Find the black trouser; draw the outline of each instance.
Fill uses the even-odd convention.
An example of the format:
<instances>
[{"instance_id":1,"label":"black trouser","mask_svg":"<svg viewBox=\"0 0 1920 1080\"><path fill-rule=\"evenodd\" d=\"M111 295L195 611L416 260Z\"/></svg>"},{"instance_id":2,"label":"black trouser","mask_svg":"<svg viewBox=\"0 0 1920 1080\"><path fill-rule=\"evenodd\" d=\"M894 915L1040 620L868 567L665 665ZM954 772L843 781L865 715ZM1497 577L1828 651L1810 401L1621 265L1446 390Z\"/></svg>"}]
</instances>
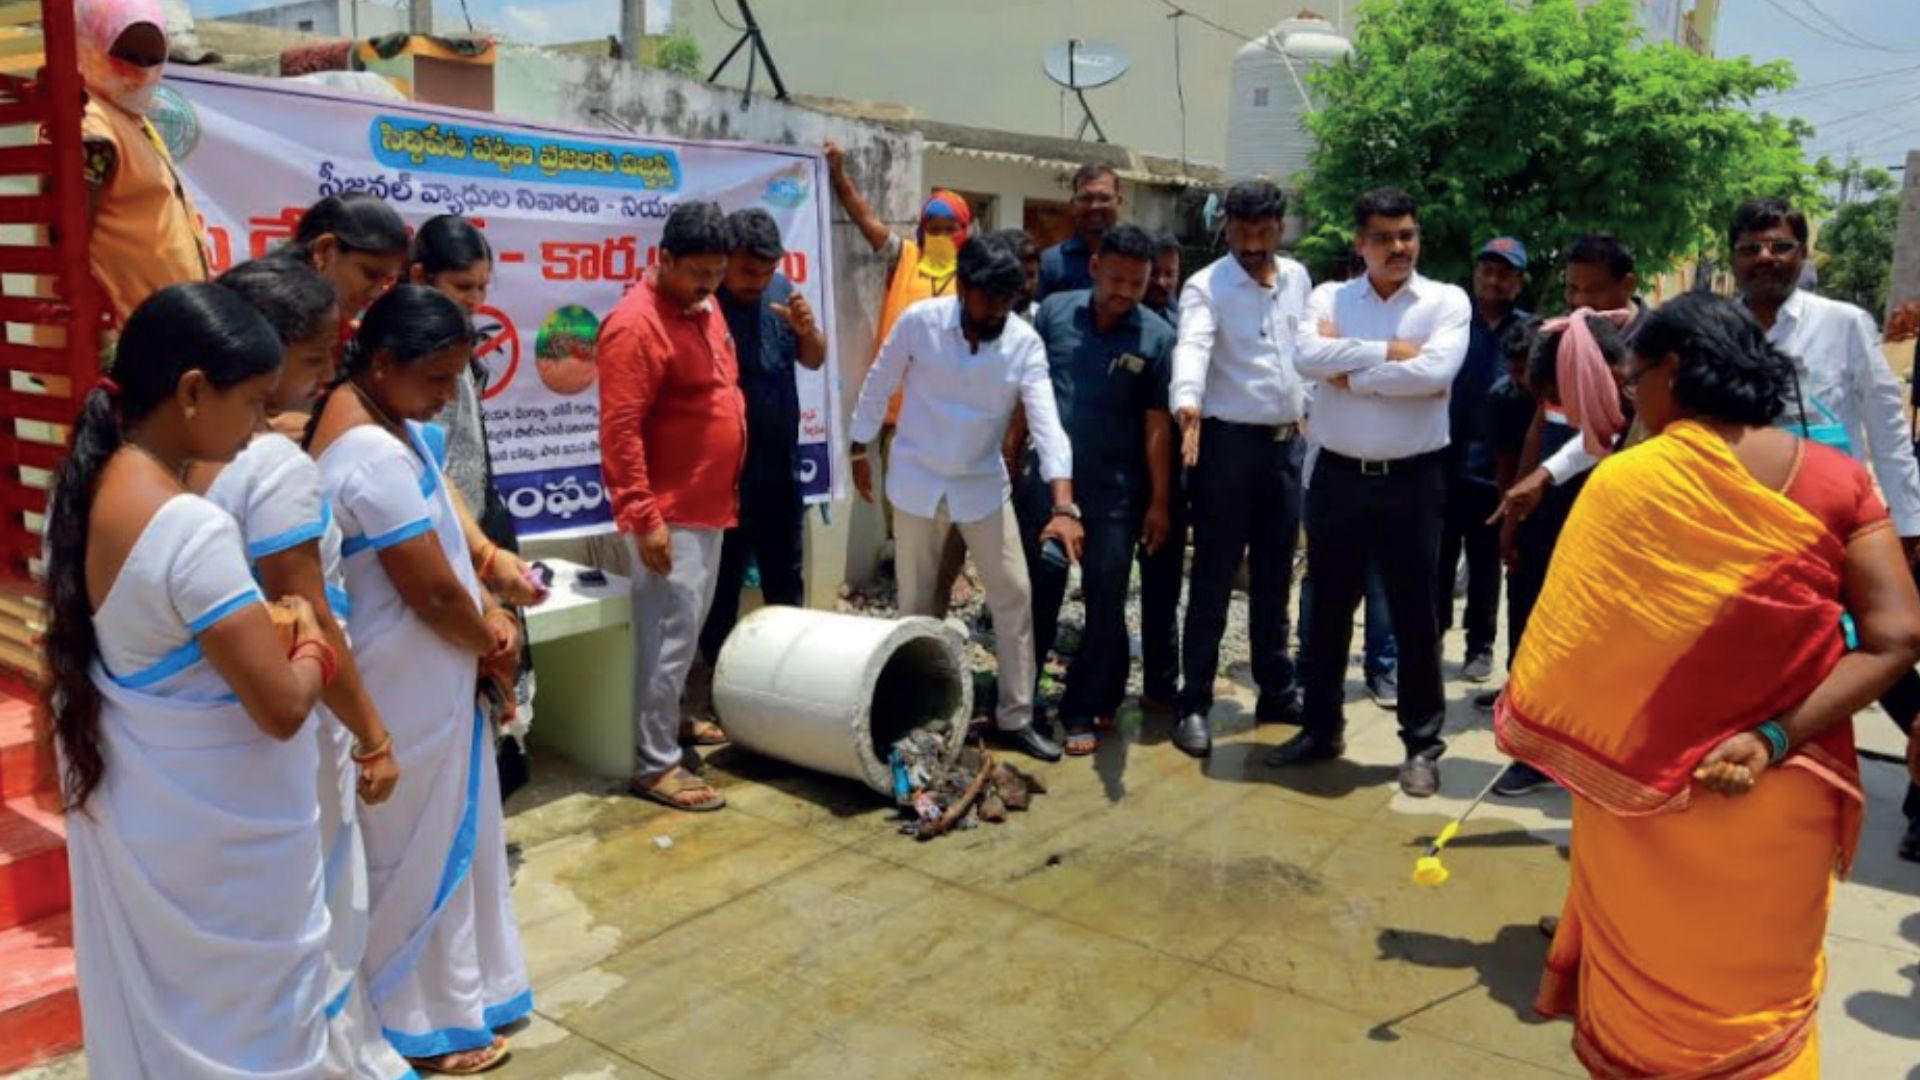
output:
<instances>
[{"instance_id":1,"label":"black trouser","mask_svg":"<svg viewBox=\"0 0 1920 1080\"><path fill-rule=\"evenodd\" d=\"M1517 526L1515 540L1516 557L1508 579L1508 665L1511 669L1532 611L1543 587L1557 541L1586 478L1584 473L1570 479L1566 484L1549 486L1536 510Z\"/></svg>"},{"instance_id":2,"label":"black trouser","mask_svg":"<svg viewBox=\"0 0 1920 1080\"><path fill-rule=\"evenodd\" d=\"M767 604L800 606L805 598L802 566L804 505L793 481L743 479L740 487L739 524L725 533L714 597L700 635L700 648L709 665L716 662L720 649L736 624L749 560L758 566L761 592Z\"/></svg>"},{"instance_id":3,"label":"black trouser","mask_svg":"<svg viewBox=\"0 0 1920 1080\"><path fill-rule=\"evenodd\" d=\"M1194 539L1194 556L1184 634L1184 685L1181 692L1181 713L1205 715L1210 711L1233 581L1244 554L1250 569L1249 633L1253 676L1262 696L1290 693L1296 680L1288 644L1289 610L1293 558L1298 543L1302 444L1291 426L1282 429L1208 419L1203 422L1198 463L1189 473Z\"/></svg>"},{"instance_id":4,"label":"black trouser","mask_svg":"<svg viewBox=\"0 0 1920 1080\"><path fill-rule=\"evenodd\" d=\"M1900 729L1910 737L1916 720L1920 720L1920 673L1909 669L1880 700L1881 705ZM1920 820L1920 786L1910 782L1903 804L1903 814L1910 824ZM1920 585L1920 568L1915 568L1916 583Z\"/></svg>"},{"instance_id":5,"label":"black trouser","mask_svg":"<svg viewBox=\"0 0 1920 1080\"><path fill-rule=\"evenodd\" d=\"M1467 561L1467 599L1464 621L1467 659L1491 653L1496 638L1502 569L1499 548L1499 525L1486 523L1501 502L1497 487L1455 476L1449 478L1439 562L1439 629L1442 636L1452 628L1454 615L1453 580L1463 550Z\"/></svg>"},{"instance_id":6,"label":"black trouser","mask_svg":"<svg viewBox=\"0 0 1920 1080\"><path fill-rule=\"evenodd\" d=\"M1188 479L1176 462L1169 502L1171 527L1162 546L1152 554L1141 548L1138 555L1141 577L1141 641L1144 691L1147 696L1170 702L1176 698L1180 685L1179 599L1185 579L1189 524Z\"/></svg>"},{"instance_id":7,"label":"black trouser","mask_svg":"<svg viewBox=\"0 0 1920 1080\"><path fill-rule=\"evenodd\" d=\"M1130 519L1096 515L1084 521L1085 540L1080 564L1085 623L1080 645L1070 661L1059 713L1069 729L1089 727L1094 719L1114 717L1124 699L1130 656L1125 610L1134 550L1138 541L1138 523ZM1049 641L1057 629L1059 610L1064 597L1065 572L1049 566L1040 571L1034 565L1039 545L1034 543L1035 555L1029 562L1030 575L1040 574L1049 585L1034 590L1034 625L1047 627ZM1044 659L1045 647L1035 646Z\"/></svg>"},{"instance_id":8,"label":"black trouser","mask_svg":"<svg viewBox=\"0 0 1920 1080\"><path fill-rule=\"evenodd\" d=\"M1446 748L1440 737L1446 716L1435 595L1439 588L1439 550L1445 513L1445 459L1441 451L1386 463L1364 463L1322 449L1308 493L1308 575L1314 593L1304 711L1305 730L1331 741L1343 732L1344 675L1351 644L1354 612L1362 601L1370 559L1382 575L1398 647L1399 719L1402 740L1408 755L1438 756Z\"/></svg>"}]
</instances>

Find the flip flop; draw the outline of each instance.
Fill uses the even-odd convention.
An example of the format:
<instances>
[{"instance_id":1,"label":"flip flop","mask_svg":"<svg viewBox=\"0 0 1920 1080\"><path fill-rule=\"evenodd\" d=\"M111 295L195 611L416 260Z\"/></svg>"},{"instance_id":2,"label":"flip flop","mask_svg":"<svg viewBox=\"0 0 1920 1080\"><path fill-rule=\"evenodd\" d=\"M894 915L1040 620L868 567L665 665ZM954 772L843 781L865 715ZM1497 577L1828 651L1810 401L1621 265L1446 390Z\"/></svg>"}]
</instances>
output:
<instances>
[{"instance_id":1,"label":"flip flop","mask_svg":"<svg viewBox=\"0 0 1920 1080\"><path fill-rule=\"evenodd\" d=\"M631 795L683 812L698 813L717 811L727 805L726 797L706 782L682 767L676 767L660 780L650 785L636 777L629 781L628 788ZM705 800L691 803L680 801L676 796L707 790L712 796Z\"/></svg>"},{"instance_id":2,"label":"flip flop","mask_svg":"<svg viewBox=\"0 0 1920 1080\"><path fill-rule=\"evenodd\" d=\"M1064 754L1073 757L1083 757L1097 753L1101 736L1095 728L1068 730L1063 746Z\"/></svg>"},{"instance_id":3,"label":"flip flop","mask_svg":"<svg viewBox=\"0 0 1920 1080\"><path fill-rule=\"evenodd\" d=\"M699 719L690 721L683 725L680 735L681 744L702 747L711 747L728 745L729 739L723 728L711 720Z\"/></svg>"},{"instance_id":4,"label":"flip flop","mask_svg":"<svg viewBox=\"0 0 1920 1080\"><path fill-rule=\"evenodd\" d=\"M511 1056L504 1039L497 1036L489 1047L467 1051L460 1051L434 1058L407 1059L417 1072L432 1074L459 1076L479 1075L497 1068ZM458 1067L448 1067L440 1063L463 1054L476 1054L481 1056L470 1059L469 1064Z\"/></svg>"}]
</instances>

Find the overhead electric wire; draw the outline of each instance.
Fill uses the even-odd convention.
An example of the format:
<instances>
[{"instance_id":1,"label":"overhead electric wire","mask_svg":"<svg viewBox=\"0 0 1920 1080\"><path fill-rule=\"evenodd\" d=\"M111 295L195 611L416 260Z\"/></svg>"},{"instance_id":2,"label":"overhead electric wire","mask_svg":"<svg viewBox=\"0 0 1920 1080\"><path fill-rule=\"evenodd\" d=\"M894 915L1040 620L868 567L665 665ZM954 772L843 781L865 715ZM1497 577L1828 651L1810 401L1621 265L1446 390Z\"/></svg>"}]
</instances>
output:
<instances>
[{"instance_id":1,"label":"overhead electric wire","mask_svg":"<svg viewBox=\"0 0 1920 1080\"><path fill-rule=\"evenodd\" d=\"M1844 47L1884 53L1905 54L1920 50L1900 49L1871 44L1863 44L1835 34L1809 21L1786 6L1779 0L1764 0L1768 5L1790 20L1809 32L1827 41Z\"/></svg>"},{"instance_id":2,"label":"overhead electric wire","mask_svg":"<svg viewBox=\"0 0 1920 1080\"><path fill-rule=\"evenodd\" d=\"M1920 49L1905 49L1886 46L1859 35L1830 15L1813 0L1797 0L1800 4L1845 37L1857 43L1859 47L1875 51L1895 53L1907 53L1920 52Z\"/></svg>"},{"instance_id":3,"label":"overhead electric wire","mask_svg":"<svg viewBox=\"0 0 1920 1080\"><path fill-rule=\"evenodd\" d=\"M1307 111L1311 113L1318 111L1290 56L1273 41L1272 33L1248 34L1224 25L1205 16L1182 7L1171 0L1156 0L1177 16L1189 17L1204 26L1248 44L1257 44L1280 57Z\"/></svg>"}]
</instances>

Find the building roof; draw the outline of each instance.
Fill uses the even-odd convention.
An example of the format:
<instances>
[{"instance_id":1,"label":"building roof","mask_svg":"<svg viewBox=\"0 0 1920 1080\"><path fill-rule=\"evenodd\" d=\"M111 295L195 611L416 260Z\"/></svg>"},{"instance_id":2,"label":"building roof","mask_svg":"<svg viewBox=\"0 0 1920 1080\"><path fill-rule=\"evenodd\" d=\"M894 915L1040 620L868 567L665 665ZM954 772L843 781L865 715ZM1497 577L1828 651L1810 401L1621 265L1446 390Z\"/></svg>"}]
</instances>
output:
<instances>
[{"instance_id":1,"label":"building roof","mask_svg":"<svg viewBox=\"0 0 1920 1080\"><path fill-rule=\"evenodd\" d=\"M1147 154L1114 144L959 125L920 117L909 107L885 103L863 102L809 95L794 95L794 102L830 114L867 121L921 134L929 153L1071 171L1085 164L1102 164L1113 168L1122 179L1151 185L1173 187L1218 187L1225 183L1224 171L1216 167Z\"/></svg>"}]
</instances>

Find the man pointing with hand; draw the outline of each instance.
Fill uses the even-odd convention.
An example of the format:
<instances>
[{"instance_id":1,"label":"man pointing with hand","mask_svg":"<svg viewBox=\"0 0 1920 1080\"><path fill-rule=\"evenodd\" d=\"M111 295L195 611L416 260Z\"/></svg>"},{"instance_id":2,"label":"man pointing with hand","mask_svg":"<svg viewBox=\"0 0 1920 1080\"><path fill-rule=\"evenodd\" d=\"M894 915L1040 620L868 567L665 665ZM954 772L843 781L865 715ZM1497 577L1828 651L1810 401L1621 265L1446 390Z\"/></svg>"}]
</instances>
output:
<instances>
[{"instance_id":1,"label":"man pointing with hand","mask_svg":"<svg viewBox=\"0 0 1920 1080\"><path fill-rule=\"evenodd\" d=\"M1211 751L1210 711L1233 579L1244 555L1250 564L1250 642L1260 721L1292 722L1299 709L1293 662L1287 648L1292 564L1299 530L1301 444L1298 435L1305 404L1303 383L1295 367L1295 336L1307 309L1311 283L1305 267L1279 255L1286 198L1276 186L1263 180L1234 184L1225 197L1227 255L1197 273L1182 290L1170 396L1180 430L1183 460L1189 469L1195 546L1184 635L1184 682L1174 743L1194 757Z\"/></svg>"}]
</instances>

